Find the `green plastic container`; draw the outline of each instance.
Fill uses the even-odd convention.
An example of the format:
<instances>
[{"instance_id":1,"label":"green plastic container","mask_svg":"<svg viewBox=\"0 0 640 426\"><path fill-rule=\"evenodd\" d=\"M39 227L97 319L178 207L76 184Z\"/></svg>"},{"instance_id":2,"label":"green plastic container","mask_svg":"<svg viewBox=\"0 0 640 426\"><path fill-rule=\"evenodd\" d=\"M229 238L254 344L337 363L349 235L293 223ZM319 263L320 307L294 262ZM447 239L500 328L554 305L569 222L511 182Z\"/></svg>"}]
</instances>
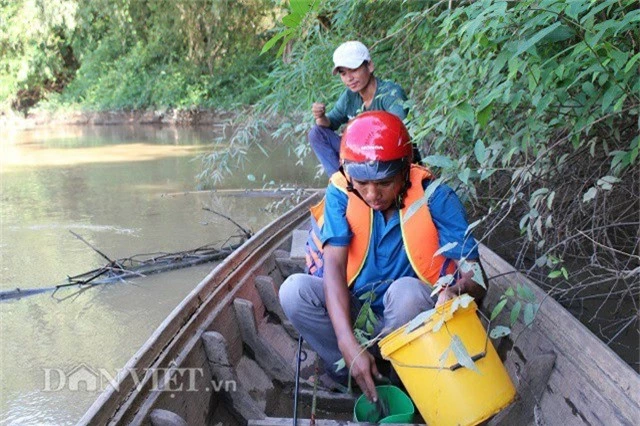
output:
<instances>
[{"instance_id":1,"label":"green plastic container","mask_svg":"<svg viewBox=\"0 0 640 426\"><path fill-rule=\"evenodd\" d=\"M390 385L376 386L378 397L381 401L386 402L389 409L389 415L379 420L379 413L374 404L368 401L364 394L359 397L356 402L354 408L354 422L367 422L384 424L385 423L413 423L415 409L413 403L407 394L397 387Z\"/></svg>"}]
</instances>

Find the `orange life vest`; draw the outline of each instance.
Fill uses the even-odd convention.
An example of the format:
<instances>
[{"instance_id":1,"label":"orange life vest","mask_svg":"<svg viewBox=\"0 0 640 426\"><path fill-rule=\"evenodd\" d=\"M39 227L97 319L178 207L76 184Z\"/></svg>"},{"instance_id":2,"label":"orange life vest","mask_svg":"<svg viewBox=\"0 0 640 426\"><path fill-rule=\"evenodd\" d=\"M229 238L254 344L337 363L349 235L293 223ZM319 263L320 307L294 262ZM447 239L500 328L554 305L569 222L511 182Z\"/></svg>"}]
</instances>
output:
<instances>
[{"instance_id":1,"label":"orange life vest","mask_svg":"<svg viewBox=\"0 0 640 426\"><path fill-rule=\"evenodd\" d=\"M425 191L422 184L424 180L433 178L432 173L426 168L411 164L410 175L411 185L406 194L404 200L405 207L399 211L402 236L406 252L413 269L420 280L430 285L434 284L441 275L446 258L441 255L433 256L439 248L438 234L429 210L427 200L424 200ZM340 171L331 176L331 182L348 196L346 217L353 236L348 247L347 272L347 283L351 286L363 268L369 250L373 221L373 210L360 198L353 192L347 191L347 179ZM324 199L310 210L317 223L321 228L323 221ZM454 273L455 265L451 261L444 273ZM421 203L418 208L410 208L415 203Z\"/></svg>"}]
</instances>

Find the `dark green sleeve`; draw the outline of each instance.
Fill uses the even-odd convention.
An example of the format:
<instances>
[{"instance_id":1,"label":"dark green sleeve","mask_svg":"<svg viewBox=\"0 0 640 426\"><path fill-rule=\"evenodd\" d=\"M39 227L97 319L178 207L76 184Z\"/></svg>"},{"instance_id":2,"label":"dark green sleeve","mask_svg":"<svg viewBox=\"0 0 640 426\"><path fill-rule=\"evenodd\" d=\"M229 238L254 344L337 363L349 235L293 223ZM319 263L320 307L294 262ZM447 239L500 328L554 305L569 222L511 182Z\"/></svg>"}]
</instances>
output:
<instances>
[{"instance_id":1,"label":"dark green sleeve","mask_svg":"<svg viewBox=\"0 0 640 426\"><path fill-rule=\"evenodd\" d=\"M348 121L347 108L347 103L348 89L343 92L334 106L326 115L330 122L331 123L330 128L333 130L337 130L340 126Z\"/></svg>"},{"instance_id":2,"label":"dark green sleeve","mask_svg":"<svg viewBox=\"0 0 640 426\"><path fill-rule=\"evenodd\" d=\"M408 109L404 107L404 103L408 99L403 89L399 85L392 83L388 83L388 89L380 95L381 97L382 109L391 113L399 117L403 120L407 117Z\"/></svg>"}]
</instances>

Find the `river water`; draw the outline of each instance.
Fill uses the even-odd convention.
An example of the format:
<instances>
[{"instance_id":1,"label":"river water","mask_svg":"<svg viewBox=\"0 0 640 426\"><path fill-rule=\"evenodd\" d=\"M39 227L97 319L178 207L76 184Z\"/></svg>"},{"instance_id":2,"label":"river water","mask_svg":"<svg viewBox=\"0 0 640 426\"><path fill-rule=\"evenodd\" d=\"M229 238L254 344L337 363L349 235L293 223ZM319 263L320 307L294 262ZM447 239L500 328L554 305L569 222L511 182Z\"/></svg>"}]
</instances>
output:
<instances>
[{"instance_id":1,"label":"river water","mask_svg":"<svg viewBox=\"0 0 640 426\"><path fill-rule=\"evenodd\" d=\"M153 252L175 252L222 242L239 231L230 222L202 209L207 207L231 217L245 228L257 230L275 218L280 211L269 212L265 208L274 202L274 198L241 196L226 193L194 192L201 166L198 155L211 149L211 141L221 132L219 127L186 128L139 126L69 126L10 132L0 144L0 290L51 286L63 282L65 278L103 266L106 260L69 231L73 231L111 259ZM92 288L81 292L74 289L34 296L0 303L0 425L75 424L102 389L74 389L70 382L61 383L75 372L88 370L115 375L162 321L213 267L209 264ZM316 186L314 160L304 167L294 166L285 149L266 139L267 157L259 150L248 153L245 168L226 180L221 188L260 188L263 174L280 186Z\"/></svg>"}]
</instances>

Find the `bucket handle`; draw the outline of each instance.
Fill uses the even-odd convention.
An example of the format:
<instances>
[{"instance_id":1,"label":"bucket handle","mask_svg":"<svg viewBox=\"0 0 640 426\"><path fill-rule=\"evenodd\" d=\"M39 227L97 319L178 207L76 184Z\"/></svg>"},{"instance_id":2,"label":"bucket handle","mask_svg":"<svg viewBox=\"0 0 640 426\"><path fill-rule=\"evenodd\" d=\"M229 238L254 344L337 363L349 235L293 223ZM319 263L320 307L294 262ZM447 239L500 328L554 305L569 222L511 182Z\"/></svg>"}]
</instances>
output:
<instances>
[{"instance_id":1,"label":"bucket handle","mask_svg":"<svg viewBox=\"0 0 640 426\"><path fill-rule=\"evenodd\" d=\"M387 359L393 364L401 367L410 368L435 369L439 370L443 369L447 369L451 371L455 371L459 369L465 367L459 363L456 363L448 367L440 366L417 365L413 364L409 364L403 363L394 359L390 355ZM471 360L475 362L485 357L487 353L486 350L471 356Z\"/></svg>"}]
</instances>

